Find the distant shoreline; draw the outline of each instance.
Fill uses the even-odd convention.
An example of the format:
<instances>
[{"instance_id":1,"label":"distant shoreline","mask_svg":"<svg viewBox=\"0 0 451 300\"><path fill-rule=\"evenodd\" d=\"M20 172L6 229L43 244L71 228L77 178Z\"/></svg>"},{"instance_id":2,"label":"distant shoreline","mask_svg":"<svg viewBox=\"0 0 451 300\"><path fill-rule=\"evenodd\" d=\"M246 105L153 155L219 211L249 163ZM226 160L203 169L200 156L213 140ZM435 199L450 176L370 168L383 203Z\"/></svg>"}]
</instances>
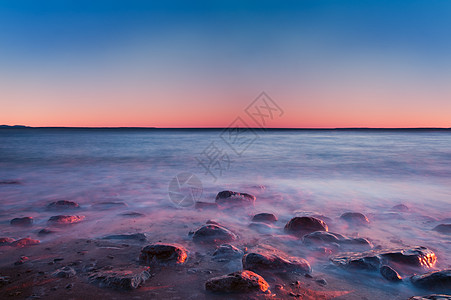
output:
<instances>
[{"instance_id":1,"label":"distant shoreline","mask_svg":"<svg viewBox=\"0 0 451 300\"><path fill-rule=\"evenodd\" d=\"M222 131L227 129L229 127L181 127L177 128L153 127L35 127L19 125L12 126L4 125L0 125L0 130L4 129L11 130L83 130L131 130L154 131ZM331 128L266 128L250 127L246 129L257 131L451 131L451 128L431 127L401 128L379 128L357 127Z\"/></svg>"}]
</instances>

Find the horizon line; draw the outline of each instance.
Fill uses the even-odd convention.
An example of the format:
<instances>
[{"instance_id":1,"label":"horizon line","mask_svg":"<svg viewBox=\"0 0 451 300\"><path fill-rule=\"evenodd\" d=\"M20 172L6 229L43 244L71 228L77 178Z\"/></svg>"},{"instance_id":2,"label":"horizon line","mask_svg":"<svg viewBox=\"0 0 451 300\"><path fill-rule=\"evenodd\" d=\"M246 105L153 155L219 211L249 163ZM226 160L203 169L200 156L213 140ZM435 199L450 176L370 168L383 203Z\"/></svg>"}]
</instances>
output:
<instances>
[{"instance_id":1,"label":"horizon line","mask_svg":"<svg viewBox=\"0 0 451 300\"><path fill-rule=\"evenodd\" d=\"M37 126L15 125L0 125L0 129L141 129L164 130L223 130L229 128L237 128L235 127L166 127L144 126ZM324 130L451 130L451 127L323 127L254 127L241 127L239 128L254 130Z\"/></svg>"}]
</instances>

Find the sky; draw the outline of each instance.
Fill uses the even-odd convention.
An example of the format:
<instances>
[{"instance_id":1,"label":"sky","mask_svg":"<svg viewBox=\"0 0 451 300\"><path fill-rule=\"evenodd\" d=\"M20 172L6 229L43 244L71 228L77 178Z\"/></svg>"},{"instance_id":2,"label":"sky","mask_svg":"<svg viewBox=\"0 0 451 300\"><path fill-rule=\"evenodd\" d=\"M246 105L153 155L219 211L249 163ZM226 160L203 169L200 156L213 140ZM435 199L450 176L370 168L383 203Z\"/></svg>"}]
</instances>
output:
<instances>
[{"instance_id":1,"label":"sky","mask_svg":"<svg viewBox=\"0 0 451 300\"><path fill-rule=\"evenodd\" d=\"M256 1L214 0L203 1L73 0L38 1L34 0L0 0L0 124L39 126L97 126L190 127L226 127L239 116L250 126L254 126L245 109L264 91L284 113L267 121L266 127L332 128L339 127L451 127L451 1L341 0Z\"/></svg>"}]
</instances>

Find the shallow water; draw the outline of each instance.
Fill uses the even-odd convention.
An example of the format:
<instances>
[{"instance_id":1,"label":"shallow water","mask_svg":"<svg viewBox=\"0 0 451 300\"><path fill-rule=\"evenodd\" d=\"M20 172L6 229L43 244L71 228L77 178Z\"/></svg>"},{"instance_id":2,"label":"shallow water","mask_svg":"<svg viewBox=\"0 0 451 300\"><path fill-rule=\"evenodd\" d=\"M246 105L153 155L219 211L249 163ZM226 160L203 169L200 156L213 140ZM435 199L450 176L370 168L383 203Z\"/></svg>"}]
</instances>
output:
<instances>
[{"instance_id":1,"label":"shallow water","mask_svg":"<svg viewBox=\"0 0 451 300\"><path fill-rule=\"evenodd\" d=\"M0 180L18 180L21 184L0 184L0 231L2 236L36 238L38 231L46 226L48 218L56 213L44 209L49 202L62 199L78 202L82 208L76 213L87 216L85 221L76 225L76 230L60 230L55 234L40 238L44 244L63 238L96 238L112 233L147 232L151 241L178 242L195 251L202 251L197 245L193 245L188 233L209 219L215 219L240 235L237 246L254 247L268 244L292 255L308 258L314 270L351 283L356 279L354 275L330 267L327 258L283 233L283 225L294 216L319 214L327 217L330 231L350 236L367 237L375 246L390 247L424 245L434 250L438 257L437 269L451 267L451 237L431 230L440 223L451 223L451 132L367 131L275 131L247 133L246 137L256 139L250 144L231 144L241 155L236 154L221 138L221 131L115 130L10 129L0 131ZM168 194L169 183L178 173L190 172L200 179L204 191L195 200L213 202L218 191L231 190L250 193L257 196L255 207L236 211L199 211L191 207L181 207L172 202ZM252 215L261 212L272 212L280 218L269 234L262 234L248 227ZM372 286L376 289L393 289L396 294L412 294L410 284L394 286L375 276L370 276L358 284L360 288ZM354 227L340 221L339 216L346 211L356 211L366 214L371 221L368 227ZM222 175L215 166L210 169L216 180L199 163L212 149L212 144L221 150ZM8 225L11 218L31 215L35 220L32 228L15 227ZM128 218L118 215L132 210L147 215L142 218ZM395 212L390 209L401 202L411 209L406 212ZM127 206L116 205L99 207L96 203L107 202L124 202ZM240 267L232 264L230 271Z\"/></svg>"}]
</instances>

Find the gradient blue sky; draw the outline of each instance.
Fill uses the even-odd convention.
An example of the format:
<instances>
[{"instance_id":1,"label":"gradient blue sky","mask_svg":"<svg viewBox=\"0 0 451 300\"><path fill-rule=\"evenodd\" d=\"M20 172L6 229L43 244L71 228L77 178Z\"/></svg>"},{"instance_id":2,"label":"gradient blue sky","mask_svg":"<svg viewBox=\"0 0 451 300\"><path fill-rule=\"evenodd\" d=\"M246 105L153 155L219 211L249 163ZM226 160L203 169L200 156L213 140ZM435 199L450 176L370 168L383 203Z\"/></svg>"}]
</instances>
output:
<instances>
[{"instance_id":1,"label":"gradient blue sky","mask_svg":"<svg viewBox=\"0 0 451 300\"><path fill-rule=\"evenodd\" d=\"M268 125L276 127L413 127L428 126L451 127L451 1L212 1L42 1L0 0L0 123L39 126L153 126L168 127L227 126L262 91L266 91L285 111L284 116Z\"/></svg>"}]
</instances>

